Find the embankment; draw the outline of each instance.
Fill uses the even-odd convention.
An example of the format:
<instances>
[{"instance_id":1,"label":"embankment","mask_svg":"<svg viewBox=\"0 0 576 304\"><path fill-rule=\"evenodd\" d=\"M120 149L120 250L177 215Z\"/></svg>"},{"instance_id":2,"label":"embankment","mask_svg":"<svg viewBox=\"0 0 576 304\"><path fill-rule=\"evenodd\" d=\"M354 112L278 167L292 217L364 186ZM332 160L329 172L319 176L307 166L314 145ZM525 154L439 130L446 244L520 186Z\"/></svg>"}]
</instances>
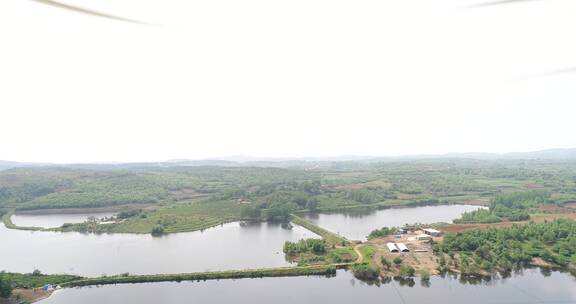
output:
<instances>
[{"instance_id":1,"label":"embankment","mask_svg":"<svg viewBox=\"0 0 576 304\"><path fill-rule=\"evenodd\" d=\"M291 216L291 220L293 223L303 227L319 235L323 238L328 242L334 244L348 244L351 242L344 237L329 231L316 225L311 222L304 219L296 215L292 214Z\"/></svg>"},{"instance_id":2,"label":"embankment","mask_svg":"<svg viewBox=\"0 0 576 304\"><path fill-rule=\"evenodd\" d=\"M11 218L14 213L14 210L10 210L2 216L2 221L4 224L6 228L11 229L25 230L36 231L42 230L45 228L39 227L27 227L15 225L12 221Z\"/></svg>"},{"instance_id":3,"label":"embankment","mask_svg":"<svg viewBox=\"0 0 576 304\"><path fill-rule=\"evenodd\" d=\"M266 269L242 270L214 272L187 273L173 274L139 275L124 275L82 279L62 284L61 287L76 287L96 285L120 284L133 283L160 282L174 281L176 282L185 281L202 281L207 280L230 279L252 278L273 277L306 276L330 276L336 274L336 266L332 265L323 265L321 266L297 267L274 268Z\"/></svg>"}]
</instances>

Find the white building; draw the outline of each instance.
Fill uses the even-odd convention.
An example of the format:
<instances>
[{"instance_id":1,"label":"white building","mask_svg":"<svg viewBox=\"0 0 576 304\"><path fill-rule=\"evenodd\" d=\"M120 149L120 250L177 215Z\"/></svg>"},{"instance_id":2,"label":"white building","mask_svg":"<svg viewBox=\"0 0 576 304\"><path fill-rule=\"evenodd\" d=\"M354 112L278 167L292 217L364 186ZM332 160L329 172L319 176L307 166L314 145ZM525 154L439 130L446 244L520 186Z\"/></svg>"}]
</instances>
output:
<instances>
[{"instance_id":1,"label":"white building","mask_svg":"<svg viewBox=\"0 0 576 304\"><path fill-rule=\"evenodd\" d=\"M396 245L396 244L390 242L386 244L388 245L387 246L390 252L399 252L399 250L397 246Z\"/></svg>"},{"instance_id":2,"label":"white building","mask_svg":"<svg viewBox=\"0 0 576 304\"><path fill-rule=\"evenodd\" d=\"M416 240L423 241L427 240L431 240L433 238L429 235L425 234L419 234L415 236Z\"/></svg>"},{"instance_id":3,"label":"white building","mask_svg":"<svg viewBox=\"0 0 576 304\"><path fill-rule=\"evenodd\" d=\"M431 236L439 236L441 235L441 231L435 229L429 228L425 229L423 229L424 233Z\"/></svg>"},{"instance_id":4,"label":"white building","mask_svg":"<svg viewBox=\"0 0 576 304\"><path fill-rule=\"evenodd\" d=\"M396 245L397 247L400 251L401 252L408 252L410 251L404 243L397 243Z\"/></svg>"}]
</instances>

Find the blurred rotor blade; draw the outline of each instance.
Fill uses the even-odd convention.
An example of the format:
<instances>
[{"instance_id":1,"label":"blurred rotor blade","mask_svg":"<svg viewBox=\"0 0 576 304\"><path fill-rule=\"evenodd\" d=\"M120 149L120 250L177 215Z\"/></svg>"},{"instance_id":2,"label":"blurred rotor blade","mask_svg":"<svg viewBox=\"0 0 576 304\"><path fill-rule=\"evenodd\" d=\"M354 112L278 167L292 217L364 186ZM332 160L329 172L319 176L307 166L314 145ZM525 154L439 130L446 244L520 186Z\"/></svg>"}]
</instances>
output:
<instances>
[{"instance_id":1,"label":"blurred rotor blade","mask_svg":"<svg viewBox=\"0 0 576 304\"><path fill-rule=\"evenodd\" d=\"M130 19L109 14L88 9L59 2L54 0L30 0L32 1L64 9L70 10L76 12L90 15L105 18L126 22L134 23L139 24L148 24L141 21Z\"/></svg>"}]
</instances>

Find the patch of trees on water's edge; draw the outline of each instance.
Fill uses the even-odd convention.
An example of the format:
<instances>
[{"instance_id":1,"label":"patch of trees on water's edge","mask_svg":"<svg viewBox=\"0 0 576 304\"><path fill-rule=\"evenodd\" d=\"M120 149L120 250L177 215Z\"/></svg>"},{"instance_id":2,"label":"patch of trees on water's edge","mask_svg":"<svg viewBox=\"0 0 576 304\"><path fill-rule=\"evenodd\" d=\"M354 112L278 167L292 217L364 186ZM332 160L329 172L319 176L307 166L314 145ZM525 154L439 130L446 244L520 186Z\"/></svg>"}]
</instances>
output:
<instances>
[{"instance_id":1,"label":"patch of trees on water's edge","mask_svg":"<svg viewBox=\"0 0 576 304\"><path fill-rule=\"evenodd\" d=\"M530 219L530 212L535 210L545 203L550 201L550 197L549 193L542 191L527 191L523 192L516 192L497 195L491 202L488 210L484 209L464 213L460 219L454 220L454 223L459 224L482 223L497 223L505 220L512 221L525 221Z\"/></svg>"},{"instance_id":2,"label":"patch of trees on water's edge","mask_svg":"<svg viewBox=\"0 0 576 304\"><path fill-rule=\"evenodd\" d=\"M39 288L46 284L58 285L83 278L72 275L47 275L43 274L38 270L33 271L35 272L25 274L19 273L3 272L5 271L0 272L0 297L9 298L13 290L17 288Z\"/></svg>"},{"instance_id":3,"label":"patch of trees on water's edge","mask_svg":"<svg viewBox=\"0 0 576 304\"><path fill-rule=\"evenodd\" d=\"M541 223L531 223L503 228L491 228L483 230L471 230L459 233L450 233L446 234L443 241L433 246L435 252L440 256L439 261L441 270L447 270L451 268L459 269L462 274L476 274L484 272L507 271L529 265L535 257L545 261L565 268L571 264L576 264L576 221L563 219L553 221Z\"/></svg>"}]
</instances>

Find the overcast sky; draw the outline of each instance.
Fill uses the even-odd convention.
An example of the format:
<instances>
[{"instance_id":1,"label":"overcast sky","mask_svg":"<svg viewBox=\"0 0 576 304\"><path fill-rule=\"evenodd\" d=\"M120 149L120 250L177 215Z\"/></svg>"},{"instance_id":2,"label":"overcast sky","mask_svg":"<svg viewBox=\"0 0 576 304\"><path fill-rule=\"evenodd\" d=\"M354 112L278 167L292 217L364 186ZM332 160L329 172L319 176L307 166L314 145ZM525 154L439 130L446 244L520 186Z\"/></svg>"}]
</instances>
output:
<instances>
[{"instance_id":1,"label":"overcast sky","mask_svg":"<svg viewBox=\"0 0 576 304\"><path fill-rule=\"evenodd\" d=\"M0 11L0 160L73 162L86 161L139 161L243 155L274 157L357 155L383 156L388 155L457 152L501 152L576 147L576 0L545 0L472 8L466 6L484 2L468 0L68 0L66 3L154 24L142 25L91 16L27 0L1 0Z\"/></svg>"}]
</instances>

